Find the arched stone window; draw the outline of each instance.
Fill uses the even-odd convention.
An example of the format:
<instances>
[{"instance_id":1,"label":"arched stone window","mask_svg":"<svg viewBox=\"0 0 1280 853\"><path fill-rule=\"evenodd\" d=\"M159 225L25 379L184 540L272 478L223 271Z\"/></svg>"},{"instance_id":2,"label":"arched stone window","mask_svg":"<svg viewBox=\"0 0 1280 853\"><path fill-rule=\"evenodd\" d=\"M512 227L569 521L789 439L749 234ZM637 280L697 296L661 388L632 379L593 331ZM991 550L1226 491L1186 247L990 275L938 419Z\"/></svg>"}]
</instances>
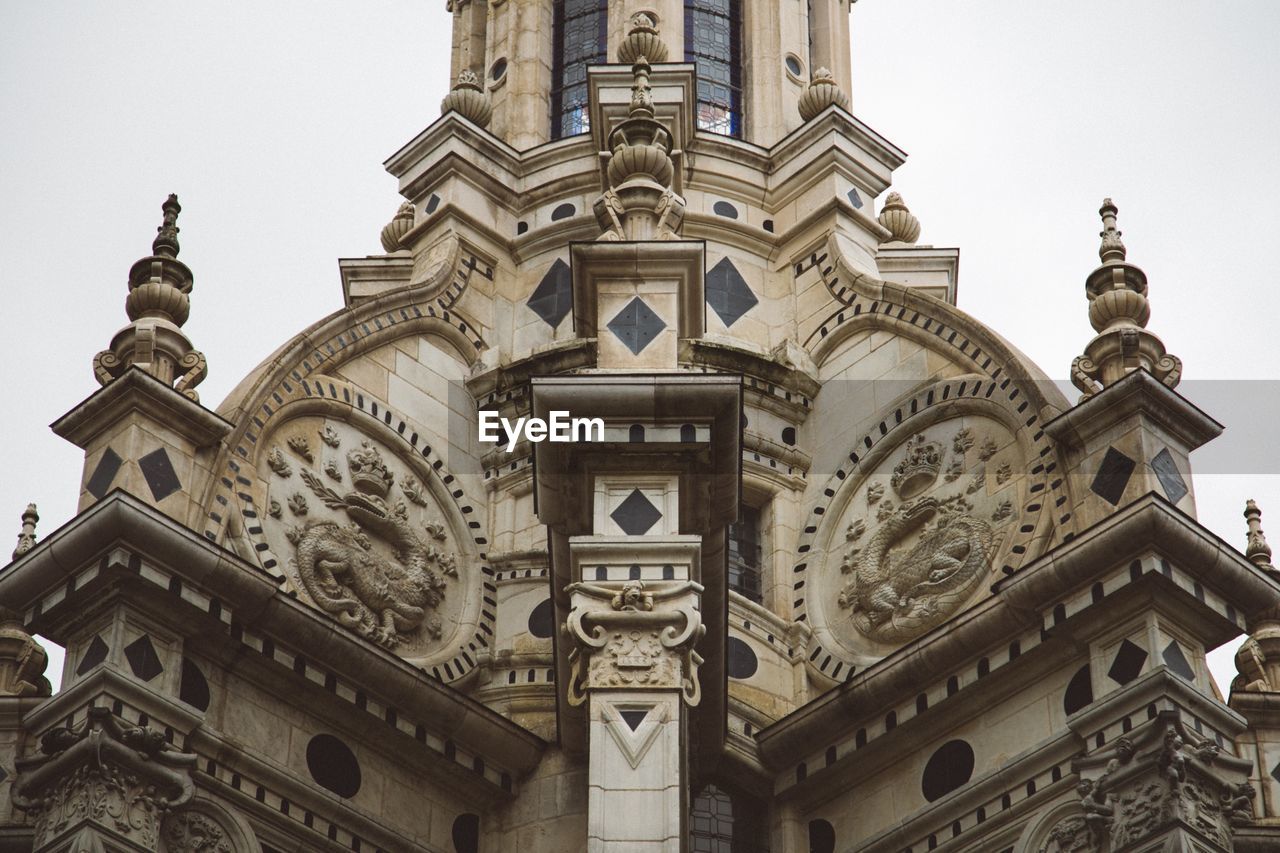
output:
<instances>
[{"instance_id":1,"label":"arched stone window","mask_svg":"<svg viewBox=\"0 0 1280 853\"><path fill-rule=\"evenodd\" d=\"M741 34L742 14L742 0L685 0L685 61L696 63L697 83L697 128L729 136L740 137L743 131Z\"/></svg>"},{"instance_id":2,"label":"arched stone window","mask_svg":"<svg viewBox=\"0 0 1280 853\"><path fill-rule=\"evenodd\" d=\"M551 138L556 139L588 132L589 124L586 70L589 65L605 63L607 55L607 32L608 0L554 0L553 25L553 58L551 104Z\"/></svg>"}]
</instances>

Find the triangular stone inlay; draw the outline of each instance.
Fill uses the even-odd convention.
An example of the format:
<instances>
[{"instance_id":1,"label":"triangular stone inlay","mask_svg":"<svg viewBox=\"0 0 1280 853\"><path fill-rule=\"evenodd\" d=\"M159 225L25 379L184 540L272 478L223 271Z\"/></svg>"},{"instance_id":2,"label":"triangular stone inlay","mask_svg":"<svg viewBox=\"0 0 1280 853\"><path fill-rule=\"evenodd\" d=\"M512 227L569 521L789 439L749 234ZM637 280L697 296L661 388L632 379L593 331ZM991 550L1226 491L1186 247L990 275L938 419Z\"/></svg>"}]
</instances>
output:
<instances>
[{"instance_id":1,"label":"triangular stone inlay","mask_svg":"<svg viewBox=\"0 0 1280 853\"><path fill-rule=\"evenodd\" d=\"M603 714L606 729L617 744L622 754L632 769L637 768L650 748L657 739L667 718L667 706L660 706L643 709L629 708L625 710L606 703L603 707ZM622 715L639 714L642 718L633 727L631 722Z\"/></svg>"},{"instance_id":2,"label":"triangular stone inlay","mask_svg":"<svg viewBox=\"0 0 1280 853\"><path fill-rule=\"evenodd\" d=\"M636 731L637 729L644 720L648 713L648 709L643 710L619 710L620 715L632 731Z\"/></svg>"}]
</instances>

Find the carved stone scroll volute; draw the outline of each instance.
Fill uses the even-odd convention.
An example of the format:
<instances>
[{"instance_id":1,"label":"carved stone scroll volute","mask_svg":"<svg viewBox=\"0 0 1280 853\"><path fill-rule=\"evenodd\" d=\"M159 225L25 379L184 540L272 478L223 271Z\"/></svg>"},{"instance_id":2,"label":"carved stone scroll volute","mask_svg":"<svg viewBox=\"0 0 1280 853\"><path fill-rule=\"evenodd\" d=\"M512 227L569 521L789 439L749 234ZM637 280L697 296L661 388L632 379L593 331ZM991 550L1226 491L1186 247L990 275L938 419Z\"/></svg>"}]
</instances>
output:
<instances>
[{"instance_id":1,"label":"carved stone scroll volute","mask_svg":"<svg viewBox=\"0 0 1280 853\"><path fill-rule=\"evenodd\" d=\"M160 823L168 811L189 802L195 790L190 774L197 757L174 750L161 733L143 726L129 726L103 708L90 708L87 720L77 728L55 728L41 737L40 754L15 761L18 774L12 789L12 801L34 821L34 852L55 849L74 833L76 849L116 849L125 841L128 849L159 850Z\"/></svg>"}]
</instances>

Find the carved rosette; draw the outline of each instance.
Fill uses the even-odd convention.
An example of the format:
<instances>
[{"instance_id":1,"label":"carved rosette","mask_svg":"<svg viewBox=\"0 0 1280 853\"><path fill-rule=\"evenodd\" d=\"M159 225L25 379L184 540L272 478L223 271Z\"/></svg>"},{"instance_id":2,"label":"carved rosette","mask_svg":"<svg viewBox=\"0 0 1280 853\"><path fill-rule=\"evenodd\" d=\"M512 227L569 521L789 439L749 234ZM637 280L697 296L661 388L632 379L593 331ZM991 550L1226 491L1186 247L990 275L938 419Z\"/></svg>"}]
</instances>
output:
<instances>
[{"instance_id":1,"label":"carved rosette","mask_svg":"<svg viewBox=\"0 0 1280 853\"><path fill-rule=\"evenodd\" d=\"M464 584L470 573L442 508L449 495L431 472L408 464L386 445L344 423L315 416L294 418L265 439L257 470L265 491L261 505L271 507L259 528L274 559L282 564L287 589L360 636L421 665L433 664L454 645L459 631L475 622L479 606Z\"/></svg>"},{"instance_id":2,"label":"carved rosette","mask_svg":"<svg viewBox=\"0 0 1280 853\"><path fill-rule=\"evenodd\" d=\"M236 849L230 839L230 832L220 822L210 815L200 811L185 809L180 811L171 813L164 819L162 826L162 836L165 853L236 853Z\"/></svg>"},{"instance_id":3,"label":"carved rosette","mask_svg":"<svg viewBox=\"0 0 1280 853\"><path fill-rule=\"evenodd\" d=\"M823 572L809 599L816 629L845 652L849 659L866 663L940 625L988 585L994 567L1009 551L1012 529L1020 523L1025 478L1013 473L1027 468L1023 452L1010 429L995 419L973 415L941 421L917 431L907 431L874 462L869 472L849 485L842 513L829 531Z\"/></svg>"},{"instance_id":4,"label":"carved rosette","mask_svg":"<svg viewBox=\"0 0 1280 853\"><path fill-rule=\"evenodd\" d=\"M621 587L581 582L568 586L573 604L564 628L575 645L569 656L572 675L567 697L572 705L582 705L591 689L638 689L679 690L689 706L696 706L701 698L697 672L702 660L693 647L705 632L698 607L702 586L694 582L666 584L648 591L638 580Z\"/></svg>"},{"instance_id":5,"label":"carved rosette","mask_svg":"<svg viewBox=\"0 0 1280 853\"><path fill-rule=\"evenodd\" d=\"M1059 821L1050 829L1045 840L1037 849L1037 853L1096 853L1099 849L1086 820L1080 815L1065 818Z\"/></svg>"},{"instance_id":6,"label":"carved rosette","mask_svg":"<svg viewBox=\"0 0 1280 853\"><path fill-rule=\"evenodd\" d=\"M98 838L122 838L144 849L157 850L160 823L167 811L189 802L195 789L189 773L197 756L175 752L161 733L148 728L129 725L111 715L106 708L90 708L88 719L78 728L53 729L42 737L40 754L15 762L18 773L12 789L12 801L34 821L34 850L39 850L70 832L80 830Z\"/></svg>"}]
</instances>

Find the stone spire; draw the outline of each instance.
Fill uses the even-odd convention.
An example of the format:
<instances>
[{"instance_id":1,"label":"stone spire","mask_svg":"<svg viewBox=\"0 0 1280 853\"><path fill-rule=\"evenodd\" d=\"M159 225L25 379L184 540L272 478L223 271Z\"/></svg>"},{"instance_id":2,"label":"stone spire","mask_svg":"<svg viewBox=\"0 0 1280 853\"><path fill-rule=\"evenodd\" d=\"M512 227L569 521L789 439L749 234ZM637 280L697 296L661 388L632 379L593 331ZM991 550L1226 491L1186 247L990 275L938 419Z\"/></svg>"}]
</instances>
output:
<instances>
[{"instance_id":1,"label":"stone spire","mask_svg":"<svg viewBox=\"0 0 1280 853\"><path fill-rule=\"evenodd\" d=\"M677 239L686 203L673 189L674 167L671 157L673 142L671 133L655 115L650 79L651 67L646 57L641 54L633 66L633 81L629 115L612 129L607 139L607 146L612 152L607 166L605 191L595 202L593 208L603 232L600 240L656 240ZM631 35L646 35L653 20L644 15L636 15Z\"/></svg>"},{"instance_id":2,"label":"stone spire","mask_svg":"<svg viewBox=\"0 0 1280 853\"><path fill-rule=\"evenodd\" d=\"M16 547L12 554L13 559L17 559L32 549L36 543L36 526L39 520L36 504L30 502L21 516L22 524Z\"/></svg>"},{"instance_id":3,"label":"stone spire","mask_svg":"<svg viewBox=\"0 0 1280 853\"><path fill-rule=\"evenodd\" d=\"M487 127L492 115L492 107L478 77L474 71L467 69L459 73L455 86L443 99L441 105L442 114L455 111L481 128Z\"/></svg>"},{"instance_id":4,"label":"stone spire","mask_svg":"<svg viewBox=\"0 0 1280 853\"><path fill-rule=\"evenodd\" d=\"M799 98L798 107L802 119L807 122L815 117L832 104L838 105L847 112L850 108L850 102L846 93L840 88L831 72L825 68L818 68L814 73L809 84Z\"/></svg>"},{"instance_id":5,"label":"stone spire","mask_svg":"<svg viewBox=\"0 0 1280 853\"><path fill-rule=\"evenodd\" d=\"M1072 366L1072 381L1087 399L1135 370L1144 369L1171 388L1179 384L1182 362L1176 357L1168 354L1159 338L1145 328L1150 316L1146 275L1140 268L1126 261L1126 252L1116 220L1117 206L1107 197L1099 211L1103 224L1099 254L1103 263L1086 278L1090 323L1099 334L1088 344L1083 355L1076 358Z\"/></svg>"},{"instance_id":6,"label":"stone spire","mask_svg":"<svg viewBox=\"0 0 1280 853\"><path fill-rule=\"evenodd\" d=\"M1266 540L1265 535L1260 523L1261 512L1254 500L1250 499L1246 503L1246 507L1243 513L1247 523L1247 543L1245 553L1247 558L1266 571L1275 573L1276 569L1271 562L1272 552Z\"/></svg>"},{"instance_id":7,"label":"stone spire","mask_svg":"<svg viewBox=\"0 0 1280 853\"><path fill-rule=\"evenodd\" d=\"M96 355L93 365L96 378L104 386L118 378L132 366L136 366L195 402L199 397L194 389L207 375L207 367L203 354L195 350L181 328L188 319L193 278L190 268L176 259L179 251L177 218L181 209L176 195L171 194L162 206L163 220L152 246L153 254L134 263L130 270L126 311L131 323L115 335L109 348Z\"/></svg>"},{"instance_id":8,"label":"stone spire","mask_svg":"<svg viewBox=\"0 0 1280 853\"><path fill-rule=\"evenodd\" d=\"M905 243L915 243L920 234L921 226L919 221L908 209L899 193L891 192L887 197L878 219L879 223L891 232L891 240Z\"/></svg>"}]
</instances>

